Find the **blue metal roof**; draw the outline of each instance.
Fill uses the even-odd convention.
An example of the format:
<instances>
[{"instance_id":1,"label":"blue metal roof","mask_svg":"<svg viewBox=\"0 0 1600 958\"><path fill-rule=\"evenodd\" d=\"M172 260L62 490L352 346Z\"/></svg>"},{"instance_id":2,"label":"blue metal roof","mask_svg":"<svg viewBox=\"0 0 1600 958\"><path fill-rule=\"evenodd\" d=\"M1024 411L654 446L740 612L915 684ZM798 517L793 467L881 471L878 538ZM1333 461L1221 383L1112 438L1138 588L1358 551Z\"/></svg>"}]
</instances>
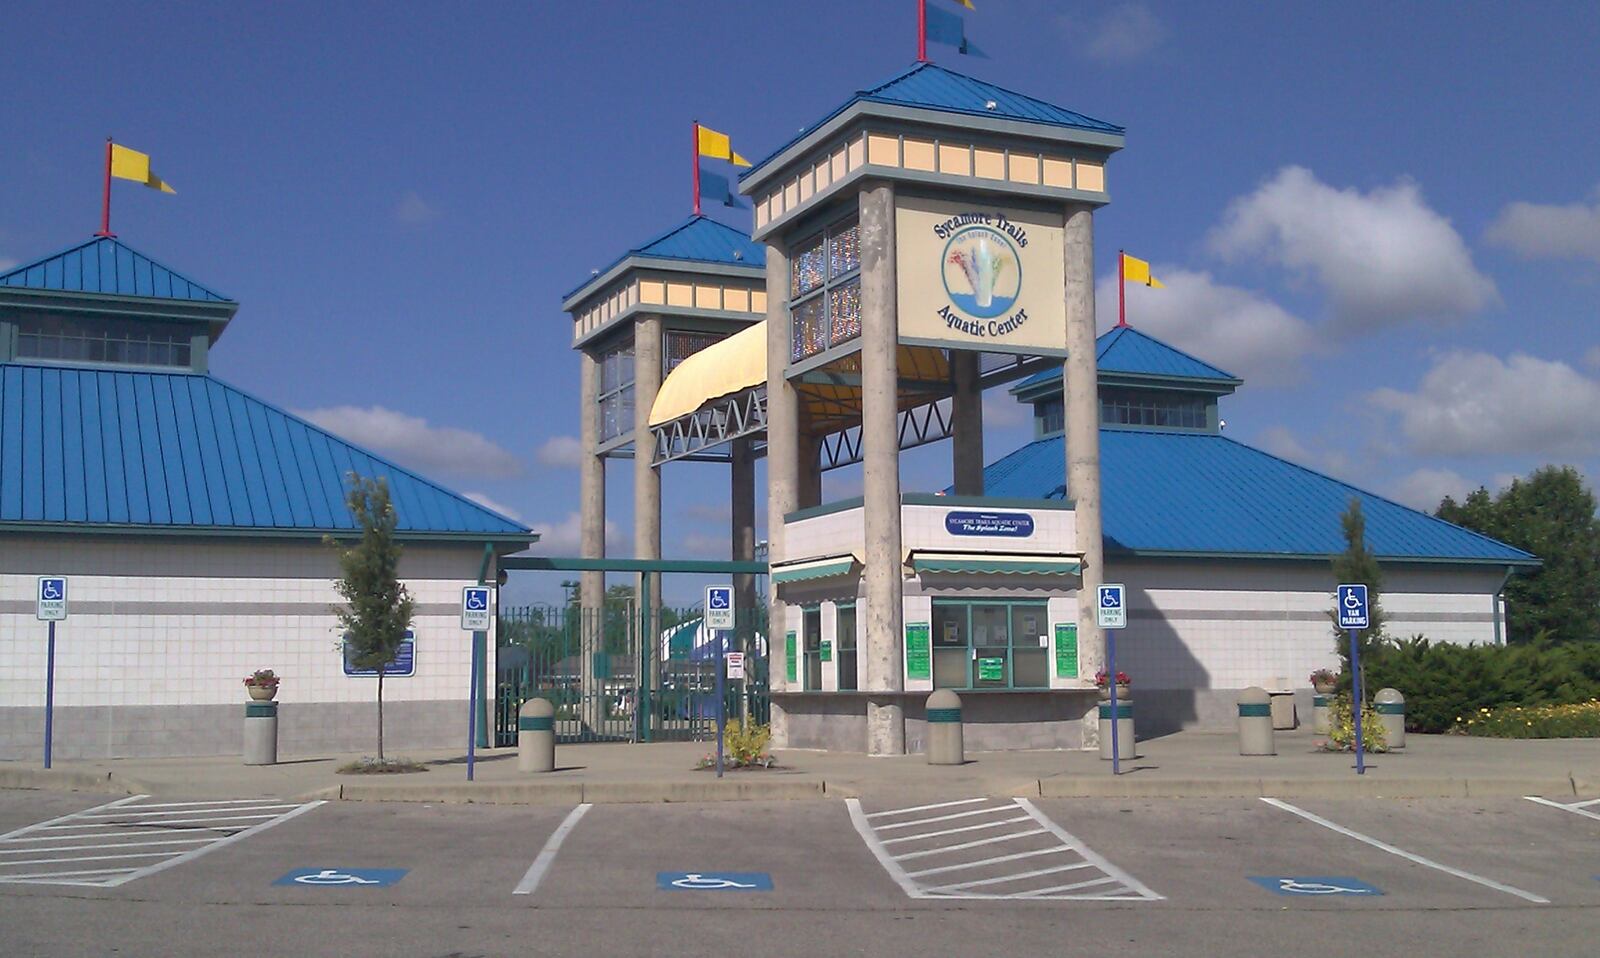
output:
<instances>
[{"instance_id":1,"label":"blue metal roof","mask_svg":"<svg viewBox=\"0 0 1600 958\"><path fill-rule=\"evenodd\" d=\"M0 365L0 532L11 526L83 525L112 531L219 532L297 534L354 529L343 499L349 472L388 479L402 533L464 539L532 537L521 525L335 437L298 418L206 375L8 364Z\"/></svg>"},{"instance_id":2,"label":"blue metal roof","mask_svg":"<svg viewBox=\"0 0 1600 958\"><path fill-rule=\"evenodd\" d=\"M631 257L654 258L764 268L766 246L753 241L748 234L703 215L693 215L686 220L640 245L630 249L597 273L565 294L563 300L569 298Z\"/></svg>"},{"instance_id":3,"label":"blue metal roof","mask_svg":"<svg viewBox=\"0 0 1600 958\"><path fill-rule=\"evenodd\" d=\"M1121 326L1102 334L1097 340L1097 364L1099 371L1137 375L1219 381L1236 386L1240 381L1237 377L1162 342L1129 326ZM1062 369L1055 368L1039 372L1017 384L1011 391L1017 392L1042 383L1062 380Z\"/></svg>"},{"instance_id":4,"label":"blue metal roof","mask_svg":"<svg viewBox=\"0 0 1600 958\"><path fill-rule=\"evenodd\" d=\"M114 238L97 237L51 256L0 274L0 287L59 292L76 292L200 302L233 303L232 299L181 275L158 263Z\"/></svg>"},{"instance_id":5,"label":"blue metal roof","mask_svg":"<svg viewBox=\"0 0 1600 958\"><path fill-rule=\"evenodd\" d=\"M1117 428L1100 429L1104 536L1106 549L1148 553L1271 556L1326 556L1345 550L1340 519L1352 498L1360 499L1365 517L1367 545L1379 558L1521 564L1536 561L1531 554L1364 491L1220 435ZM1065 464L1061 435L1032 442L985 468L985 495L1006 498L1063 498Z\"/></svg>"},{"instance_id":6,"label":"blue metal roof","mask_svg":"<svg viewBox=\"0 0 1600 958\"><path fill-rule=\"evenodd\" d=\"M872 102L966 115L1016 120L1120 136L1125 134L1125 128L926 62L915 64L881 84L855 93L837 108L768 155L739 177L742 181L780 154L859 102Z\"/></svg>"}]
</instances>

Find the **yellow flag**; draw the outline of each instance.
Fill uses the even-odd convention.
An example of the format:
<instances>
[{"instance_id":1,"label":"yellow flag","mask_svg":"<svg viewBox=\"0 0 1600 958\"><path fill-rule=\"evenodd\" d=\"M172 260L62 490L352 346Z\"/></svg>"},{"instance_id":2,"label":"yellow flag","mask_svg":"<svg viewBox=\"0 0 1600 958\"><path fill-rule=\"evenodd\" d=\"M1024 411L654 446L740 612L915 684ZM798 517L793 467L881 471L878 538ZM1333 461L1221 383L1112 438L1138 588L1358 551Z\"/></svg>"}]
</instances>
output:
<instances>
[{"instance_id":1,"label":"yellow flag","mask_svg":"<svg viewBox=\"0 0 1600 958\"><path fill-rule=\"evenodd\" d=\"M1150 264L1146 261L1124 254L1122 254L1123 278L1125 282L1139 282L1153 288L1164 288L1164 284L1152 275L1150 271Z\"/></svg>"},{"instance_id":2,"label":"yellow flag","mask_svg":"<svg viewBox=\"0 0 1600 958\"><path fill-rule=\"evenodd\" d=\"M752 164L739 154L732 151L729 137L725 134L716 131L704 126L699 126L698 143L699 155L731 161L735 166L748 167Z\"/></svg>"},{"instance_id":3,"label":"yellow flag","mask_svg":"<svg viewBox=\"0 0 1600 958\"><path fill-rule=\"evenodd\" d=\"M165 193L172 194L176 191L150 170L150 156L119 145L111 144L111 176L136 181Z\"/></svg>"},{"instance_id":4,"label":"yellow flag","mask_svg":"<svg viewBox=\"0 0 1600 958\"><path fill-rule=\"evenodd\" d=\"M976 11L976 8L972 0L954 0L958 3L968 9Z\"/></svg>"}]
</instances>

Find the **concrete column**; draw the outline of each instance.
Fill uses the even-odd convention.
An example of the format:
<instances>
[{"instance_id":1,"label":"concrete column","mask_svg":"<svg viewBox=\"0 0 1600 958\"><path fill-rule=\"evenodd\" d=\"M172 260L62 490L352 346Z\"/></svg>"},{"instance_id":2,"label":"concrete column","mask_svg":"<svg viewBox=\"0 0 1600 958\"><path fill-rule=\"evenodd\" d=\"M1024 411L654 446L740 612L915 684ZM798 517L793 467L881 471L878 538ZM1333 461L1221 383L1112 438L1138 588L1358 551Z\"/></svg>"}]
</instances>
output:
<instances>
[{"instance_id":1,"label":"concrete column","mask_svg":"<svg viewBox=\"0 0 1600 958\"><path fill-rule=\"evenodd\" d=\"M800 421L801 434L797 437L798 500L796 508L807 508L822 504L821 436L811 432L804 415Z\"/></svg>"},{"instance_id":2,"label":"concrete column","mask_svg":"<svg viewBox=\"0 0 1600 958\"><path fill-rule=\"evenodd\" d=\"M1099 442L1099 413L1097 379L1092 208L1073 204L1065 209L1064 260L1067 358L1064 365L1065 393L1066 472L1068 497L1074 501L1078 548L1083 554L1082 584L1078 599L1080 675L1090 678L1105 665L1104 635L1096 624L1095 590L1104 580ZM1096 744L1099 723L1084 721L1085 747Z\"/></svg>"},{"instance_id":3,"label":"concrete column","mask_svg":"<svg viewBox=\"0 0 1600 958\"><path fill-rule=\"evenodd\" d=\"M662 503L660 470L653 464L654 443L649 426L649 415L663 380L663 324L660 316L646 315L635 321L634 328L634 556L640 559L660 559L662 554ZM646 633L640 641L653 643L660 619L658 611L661 607L661 578L659 572L636 576L636 596L644 596L642 578L649 576L650 614Z\"/></svg>"},{"instance_id":4,"label":"concrete column","mask_svg":"<svg viewBox=\"0 0 1600 958\"><path fill-rule=\"evenodd\" d=\"M791 355L789 300L789 257L780 245L768 245L766 259L767 321L767 415L768 419L767 472L767 534L769 561L775 563L786 558L782 517L798 508L800 411L797 394L785 376ZM787 690L785 666L785 606L771 589L768 630L770 689L776 693ZM780 700L774 699L772 706L773 746L787 745L786 725Z\"/></svg>"},{"instance_id":5,"label":"concrete column","mask_svg":"<svg viewBox=\"0 0 1600 958\"><path fill-rule=\"evenodd\" d=\"M900 693L903 689L902 591L902 548L897 423L897 306L894 190L891 184L879 183L862 188L860 199L863 421L865 568L863 574L866 608L858 610L859 658L862 668L862 689L867 691L867 753L874 755L903 754L905 750L904 716Z\"/></svg>"},{"instance_id":6,"label":"concrete column","mask_svg":"<svg viewBox=\"0 0 1600 958\"><path fill-rule=\"evenodd\" d=\"M754 456L749 438L732 441L730 450L731 556L736 561L751 561L755 553L755 483ZM749 656L755 652L754 634L756 592L754 575L739 574L732 577L735 593L737 635L741 649ZM741 719L748 719L749 697L741 697Z\"/></svg>"},{"instance_id":7,"label":"concrete column","mask_svg":"<svg viewBox=\"0 0 1600 958\"><path fill-rule=\"evenodd\" d=\"M951 351L950 360L954 391L951 410L953 431L952 444L954 491L956 495L983 496L983 429L982 394L979 387L980 353L965 351Z\"/></svg>"},{"instance_id":8,"label":"concrete column","mask_svg":"<svg viewBox=\"0 0 1600 958\"><path fill-rule=\"evenodd\" d=\"M580 443L583 452L580 468L580 551L583 558L604 558L605 552L605 458L595 452L601 441L601 408L598 400L601 380L601 361L599 355L589 350L581 351ZM585 702L602 701L593 667L594 653L602 647L602 624L605 578L602 572L582 572L580 576L580 689ZM595 716L587 709L582 719L592 727Z\"/></svg>"}]
</instances>

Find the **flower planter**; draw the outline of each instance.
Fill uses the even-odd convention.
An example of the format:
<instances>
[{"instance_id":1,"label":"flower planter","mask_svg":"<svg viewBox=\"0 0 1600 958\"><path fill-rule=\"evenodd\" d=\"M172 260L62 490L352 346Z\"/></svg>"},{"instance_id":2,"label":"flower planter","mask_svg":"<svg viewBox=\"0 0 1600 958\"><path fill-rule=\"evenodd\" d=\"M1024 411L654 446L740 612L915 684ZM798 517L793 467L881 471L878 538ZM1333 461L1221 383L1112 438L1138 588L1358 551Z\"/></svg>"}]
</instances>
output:
<instances>
[{"instance_id":1,"label":"flower planter","mask_svg":"<svg viewBox=\"0 0 1600 958\"><path fill-rule=\"evenodd\" d=\"M269 701L275 698L278 689L275 684L274 686L246 686L251 699L255 701Z\"/></svg>"},{"instance_id":2,"label":"flower planter","mask_svg":"<svg viewBox=\"0 0 1600 958\"><path fill-rule=\"evenodd\" d=\"M1131 685L1127 683L1117 683L1117 696L1119 703L1131 698ZM1110 702L1110 691L1109 687L1099 687L1098 691L1099 702Z\"/></svg>"}]
</instances>

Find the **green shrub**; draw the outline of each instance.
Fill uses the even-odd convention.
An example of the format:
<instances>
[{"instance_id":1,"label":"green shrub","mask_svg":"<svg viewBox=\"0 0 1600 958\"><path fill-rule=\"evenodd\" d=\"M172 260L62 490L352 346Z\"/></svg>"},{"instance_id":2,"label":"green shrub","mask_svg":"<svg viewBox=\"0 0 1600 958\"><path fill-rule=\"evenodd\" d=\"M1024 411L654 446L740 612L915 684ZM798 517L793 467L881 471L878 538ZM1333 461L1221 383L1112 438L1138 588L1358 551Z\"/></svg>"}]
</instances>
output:
<instances>
[{"instance_id":1,"label":"green shrub","mask_svg":"<svg viewBox=\"0 0 1600 958\"><path fill-rule=\"evenodd\" d=\"M724 734L725 752L732 756L736 763L741 765L756 764L768 758L766 750L771 738L771 731L768 725L758 723L730 720L725 723Z\"/></svg>"},{"instance_id":2,"label":"green shrub","mask_svg":"<svg viewBox=\"0 0 1600 958\"><path fill-rule=\"evenodd\" d=\"M1600 699L1582 703L1528 707L1504 706L1494 709L1481 709L1475 713L1463 715L1453 730L1471 735L1506 738L1555 738L1600 737Z\"/></svg>"},{"instance_id":3,"label":"green shrub","mask_svg":"<svg viewBox=\"0 0 1600 958\"><path fill-rule=\"evenodd\" d=\"M1420 732L1446 732L1455 727L1459 717L1503 707L1577 704L1600 698L1600 643L1577 643L1557 646L1545 641L1513 646L1434 644L1421 636L1386 644L1363 663L1370 695L1385 687L1394 687L1406 697L1407 729Z\"/></svg>"},{"instance_id":4,"label":"green shrub","mask_svg":"<svg viewBox=\"0 0 1600 958\"><path fill-rule=\"evenodd\" d=\"M1354 750L1354 720L1352 712L1352 698L1347 694L1338 694L1328 701L1329 737L1323 748L1333 751ZM1380 718L1370 704L1363 707L1361 726L1364 752L1387 752L1387 732Z\"/></svg>"}]
</instances>

